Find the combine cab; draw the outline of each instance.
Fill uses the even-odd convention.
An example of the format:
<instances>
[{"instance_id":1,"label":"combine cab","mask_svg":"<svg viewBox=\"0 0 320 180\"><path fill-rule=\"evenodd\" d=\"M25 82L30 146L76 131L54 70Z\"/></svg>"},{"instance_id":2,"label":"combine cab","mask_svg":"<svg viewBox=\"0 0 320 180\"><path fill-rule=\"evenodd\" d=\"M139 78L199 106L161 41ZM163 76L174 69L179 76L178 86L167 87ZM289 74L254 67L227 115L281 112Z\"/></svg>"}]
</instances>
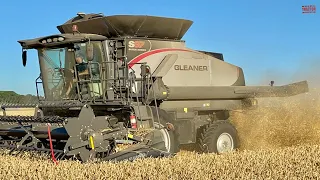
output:
<instances>
[{"instance_id":1,"label":"combine cab","mask_svg":"<svg viewBox=\"0 0 320 180\"><path fill-rule=\"evenodd\" d=\"M221 153L238 148L237 131L228 120L230 111L237 109L244 109L256 106L255 97L291 96L309 91L305 81L279 87L275 86L266 86L250 87L246 86L243 72L241 68L224 61L222 54L218 53L193 50L187 47L181 39L193 23L188 20L148 16L104 16L100 14L80 14L57 27L61 34L20 41L23 51L22 57L24 67L27 62L27 49L37 49L41 73L36 82L38 88L42 85L44 92L44 98L35 103L24 104L2 103L3 114L0 118L0 125L1 147L17 150L25 150L46 152L51 153L56 159L75 158L84 162L95 159L104 160L130 160L140 157L164 157L178 152L181 144L197 144L201 152L210 152ZM20 116L16 114L8 113L10 108L34 108L34 114L30 116ZM116 151L117 145L122 143L132 143L130 147L122 151Z\"/></svg>"}]
</instances>

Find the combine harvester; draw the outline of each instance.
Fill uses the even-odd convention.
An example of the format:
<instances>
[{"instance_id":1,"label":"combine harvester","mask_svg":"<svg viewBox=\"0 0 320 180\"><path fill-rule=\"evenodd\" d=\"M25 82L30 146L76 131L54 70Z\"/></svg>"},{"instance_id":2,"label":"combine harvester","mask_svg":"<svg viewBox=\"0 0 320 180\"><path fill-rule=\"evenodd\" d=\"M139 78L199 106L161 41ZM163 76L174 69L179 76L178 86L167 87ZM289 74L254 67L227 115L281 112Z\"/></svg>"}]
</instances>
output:
<instances>
[{"instance_id":1,"label":"combine harvester","mask_svg":"<svg viewBox=\"0 0 320 180\"><path fill-rule=\"evenodd\" d=\"M238 148L239 144L236 128L228 121L230 111L240 109L249 109L257 106L256 97L286 97L308 92L308 83L304 81L284 86L246 86L244 74L241 68L224 61L222 54L195 50L187 48L182 38L193 22L188 20L149 16L134 16L128 15L106 16L99 14L79 14L56 28L62 33L28 40L21 40L23 65L26 66L27 58L27 49L37 49L41 73L36 81L37 93L40 84L44 91L44 98L35 103L24 104L2 103L3 116L0 116L0 125L1 147L17 151L39 151L48 153L57 159L74 158L83 162L91 160L132 160L138 157L164 157L177 153L181 145L196 144L201 152L223 153ZM33 116L9 115L9 108L36 108ZM116 151L117 144L132 143L130 147L121 151ZM138 136L139 129L148 130L145 135Z\"/></svg>"}]
</instances>

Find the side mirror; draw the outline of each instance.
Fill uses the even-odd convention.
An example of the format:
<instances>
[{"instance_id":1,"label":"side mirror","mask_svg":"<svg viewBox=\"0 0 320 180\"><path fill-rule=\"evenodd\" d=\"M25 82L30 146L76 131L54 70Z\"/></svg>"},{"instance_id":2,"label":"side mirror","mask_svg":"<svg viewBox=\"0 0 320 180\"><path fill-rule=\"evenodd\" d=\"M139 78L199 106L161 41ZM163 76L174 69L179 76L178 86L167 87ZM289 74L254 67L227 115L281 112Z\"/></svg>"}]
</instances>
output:
<instances>
[{"instance_id":1,"label":"side mirror","mask_svg":"<svg viewBox=\"0 0 320 180\"><path fill-rule=\"evenodd\" d=\"M274 85L274 81L271 81L270 84L270 86L273 86Z\"/></svg>"},{"instance_id":2,"label":"side mirror","mask_svg":"<svg viewBox=\"0 0 320 180\"><path fill-rule=\"evenodd\" d=\"M93 48L93 44L91 43L87 43L86 48L86 53L87 59L88 61L92 61L94 57Z\"/></svg>"},{"instance_id":3,"label":"side mirror","mask_svg":"<svg viewBox=\"0 0 320 180\"><path fill-rule=\"evenodd\" d=\"M23 50L22 55L22 61L24 68L26 66L27 60L27 51L25 50Z\"/></svg>"}]
</instances>

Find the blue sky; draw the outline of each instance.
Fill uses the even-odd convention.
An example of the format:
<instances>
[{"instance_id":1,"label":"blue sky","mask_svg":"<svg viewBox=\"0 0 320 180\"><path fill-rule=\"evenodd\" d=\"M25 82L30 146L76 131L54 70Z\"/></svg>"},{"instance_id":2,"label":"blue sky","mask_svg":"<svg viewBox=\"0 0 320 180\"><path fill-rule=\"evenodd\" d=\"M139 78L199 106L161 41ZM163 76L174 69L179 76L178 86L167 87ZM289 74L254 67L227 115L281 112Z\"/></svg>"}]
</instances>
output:
<instances>
[{"instance_id":1,"label":"blue sky","mask_svg":"<svg viewBox=\"0 0 320 180\"><path fill-rule=\"evenodd\" d=\"M16 40L33 38L58 33L56 26L63 23L80 12L91 13L102 13L106 15L131 14L165 16L190 19L195 22L184 37L188 47L197 49L224 53L225 60L243 68L248 84L264 84L271 79L279 83L290 83L294 81L307 78L300 75L312 70L316 73L320 64L320 41L320 11L315 14L302 14L301 6L313 4L320 8L320 0L302 0L298 1L286 0L277 1L273 0L264 1L250 0L237 1L223 0L208 0L184 1L180 0L144 1L111 1L107 0L75 1L71 0L65 1L59 0L46 2L38 0L22 1L18 0L2 1L1 10L2 16L0 32L3 36L0 42L2 69L0 73L2 80L0 90L12 90L22 94L35 94L35 79L39 74L39 68L35 50L28 51L28 62L26 68L21 65L21 48Z\"/></svg>"}]
</instances>

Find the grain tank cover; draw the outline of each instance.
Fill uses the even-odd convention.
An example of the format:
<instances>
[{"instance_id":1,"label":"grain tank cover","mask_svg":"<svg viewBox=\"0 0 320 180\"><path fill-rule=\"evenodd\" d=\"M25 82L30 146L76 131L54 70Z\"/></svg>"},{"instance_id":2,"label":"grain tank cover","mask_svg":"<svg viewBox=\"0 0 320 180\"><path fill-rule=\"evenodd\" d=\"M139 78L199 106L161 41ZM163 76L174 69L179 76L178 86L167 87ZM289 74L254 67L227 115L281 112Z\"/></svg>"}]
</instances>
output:
<instances>
[{"instance_id":1,"label":"grain tank cover","mask_svg":"<svg viewBox=\"0 0 320 180\"><path fill-rule=\"evenodd\" d=\"M180 40L192 25L193 21L182 19L152 16L134 15L124 15L104 16L100 14L77 14L79 15L69 20L65 23L57 27L61 33L72 33L72 24L77 24L79 32L83 33L87 33L98 34L103 35L109 38L116 37L130 36L131 37L144 37L166 39L176 39Z\"/></svg>"}]
</instances>

